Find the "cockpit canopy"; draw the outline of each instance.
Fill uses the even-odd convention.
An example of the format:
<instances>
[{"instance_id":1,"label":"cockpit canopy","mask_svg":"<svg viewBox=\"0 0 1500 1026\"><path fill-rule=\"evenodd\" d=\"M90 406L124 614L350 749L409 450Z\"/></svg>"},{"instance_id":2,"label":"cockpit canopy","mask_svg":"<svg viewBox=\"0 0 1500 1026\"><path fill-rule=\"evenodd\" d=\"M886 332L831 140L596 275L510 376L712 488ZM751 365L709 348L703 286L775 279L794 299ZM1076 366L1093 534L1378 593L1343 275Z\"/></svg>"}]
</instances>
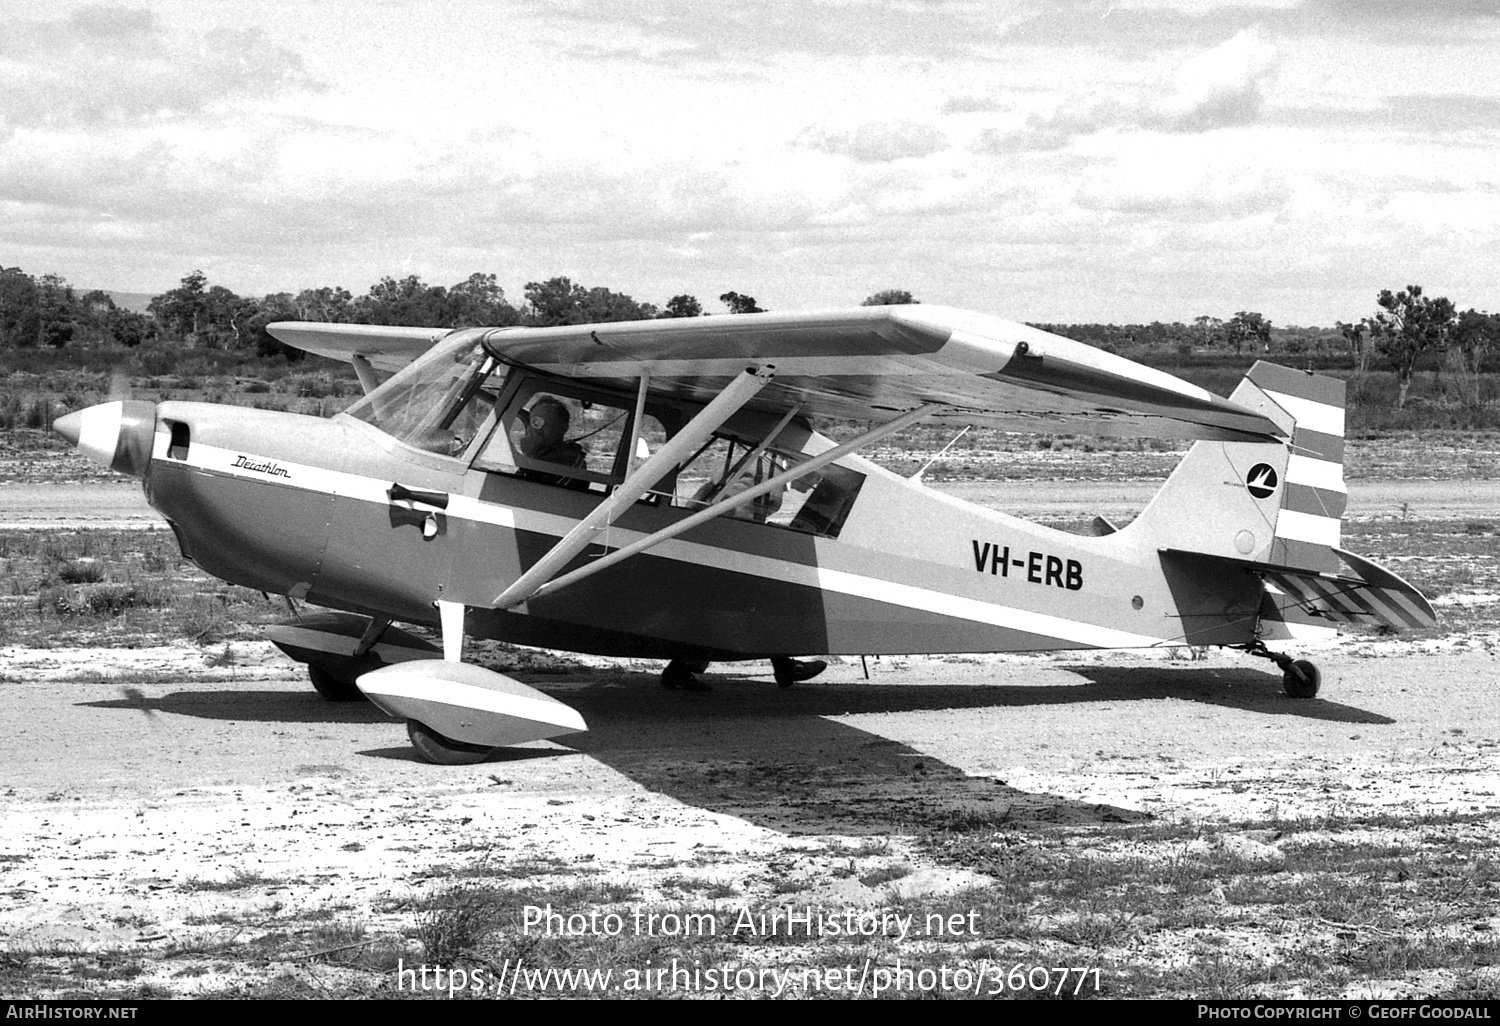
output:
<instances>
[{"instance_id":1,"label":"cockpit canopy","mask_svg":"<svg viewBox=\"0 0 1500 1026\"><path fill-rule=\"evenodd\" d=\"M661 446L696 412L672 401L648 401L639 429L634 425L635 397L510 366L486 347L480 332L461 332L440 343L347 409L346 414L419 451L462 461L478 471L511 475L546 485L604 494L621 483L630 469ZM806 426L786 425L775 439L764 438L776 423L763 415L745 414L726 423L699 451L653 486L648 502L696 510L757 484L820 451ZM865 477L855 470L831 465L733 510L731 517L836 537Z\"/></svg>"}]
</instances>

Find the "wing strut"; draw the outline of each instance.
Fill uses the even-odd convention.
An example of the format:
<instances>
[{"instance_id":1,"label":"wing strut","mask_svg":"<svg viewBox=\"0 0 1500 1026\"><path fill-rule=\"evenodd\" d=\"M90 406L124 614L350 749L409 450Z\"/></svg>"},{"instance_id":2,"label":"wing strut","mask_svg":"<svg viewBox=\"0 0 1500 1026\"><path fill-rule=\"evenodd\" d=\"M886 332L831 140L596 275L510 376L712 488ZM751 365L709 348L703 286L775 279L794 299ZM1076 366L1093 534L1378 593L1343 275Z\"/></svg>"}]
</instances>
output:
<instances>
[{"instance_id":1,"label":"wing strut","mask_svg":"<svg viewBox=\"0 0 1500 1026\"><path fill-rule=\"evenodd\" d=\"M634 413L631 425L631 434L626 452L627 456L626 464L627 472L635 468L637 459L637 449L641 435L642 423L645 412L645 405L649 389L650 373L643 372L639 380L638 391Z\"/></svg>"},{"instance_id":2,"label":"wing strut","mask_svg":"<svg viewBox=\"0 0 1500 1026\"><path fill-rule=\"evenodd\" d=\"M871 443L901 430L942 410L943 404L929 404L908 412L861 435L795 466L786 471L729 498L720 501L684 519L558 578L541 585L528 594L528 598L552 593L640 553L764 494L780 488L805 475L813 472Z\"/></svg>"},{"instance_id":3,"label":"wing strut","mask_svg":"<svg viewBox=\"0 0 1500 1026\"><path fill-rule=\"evenodd\" d=\"M593 542L595 533L608 525L616 514L639 499L668 472L684 460L719 427L771 381L775 368L768 365L761 368L748 368L741 373L669 441L627 476L620 486L562 538L536 563L495 599L495 608L504 609L522 603L581 551Z\"/></svg>"},{"instance_id":4,"label":"wing strut","mask_svg":"<svg viewBox=\"0 0 1500 1026\"><path fill-rule=\"evenodd\" d=\"M365 395L370 395L380 384L379 379L373 367L367 358L360 354L354 354L349 357L349 361L354 368L359 381Z\"/></svg>"}]
</instances>

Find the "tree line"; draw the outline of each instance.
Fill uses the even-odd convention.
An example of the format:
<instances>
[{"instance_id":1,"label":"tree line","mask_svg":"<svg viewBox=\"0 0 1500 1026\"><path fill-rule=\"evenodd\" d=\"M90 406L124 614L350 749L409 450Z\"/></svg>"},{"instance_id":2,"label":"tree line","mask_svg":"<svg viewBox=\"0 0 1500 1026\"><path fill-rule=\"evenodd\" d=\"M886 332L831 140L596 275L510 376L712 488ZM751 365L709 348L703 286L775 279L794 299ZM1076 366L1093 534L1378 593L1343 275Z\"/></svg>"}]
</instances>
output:
<instances>
[{"instance_id":1,"label":"tree line","mask_svg":"<svg viewBox=\"0 0 1500 1026\"><path fill-rule=\"evenodd\" d=\"M154 336L149 319L131 311L120 309L109 294L101 290L91 290L81 295L59 275L49 274L33 277L16 268L0 267L0 346L15 348L108 344L134 346Z\"/></svg>"},{"instance_id":2,"label":"tree line","mask_svg":"<svg viewBox=\"0 0 1500 1026\"><path fill-rule=\"evenodd\" d=\"M1423 361L1442 361L1457 382L1466 403L1482 403L1484 394L1480 377L1489 360L1500 357L1500 315L1469 309L1460 313L1451 299L1426 295L1420 285L1409 285L1402 291L1381 290L1376 297L1376 312L1356 322L1338 321L1333 329L1295 326L1277 329L1259 312L1240 311L1227 320L1201 315L1191 324L1154 322L1148 325L1078 324L1037 324L1033 326L1116 353L1173 352L1183 356L1203 352L1262 353L1284 357L1343 357L1359 377L1365 375L1375 358L1395 373L1398 382L1397 409L1405 407L1413 376Z\"/></svg>"},{"instance_id":3,"label":"tree line","mask_svg":"<svg viewBox=\"0 0 1500 1026\"><path fill-rule=\"evenodd\" d=\"M0 346L9 348L173 344L298 357L265 332L266 324L286 320L460 328L474 326L545 326L709 315L697 297L680 293L659 307L605 287L587 287L564 276L526 283L521 304L512 304L492 273L476 273L451 286L428 284L416 275L383 278L358 297L339 285L247 298L210 282L198 269L183 277L177 287L153 298L145 315L121 308L101 289L81 293L55 273L34 277L17 268L0 268ZM1487 360L1500 353L1500 314L1458 309L1449 298L1428 296L1419 285L1380 291L1372 315L1330 328L1276 327L1258 311L1239 311L1227 320L1204 314L1191 323L1109 324L1034 324L1039 328L1125 355L1219 353L1345 358L1361 374L1377 359L1396 372L1399 384L1398 407L1404 407L1413 374L1422 360L1443 359L1477 403L1481 397L1479 378ZM717 297L730 315L765 312L752 296L729 290ZM864 298L863 305L894 305L920 302L907 290L886 289Z\"/></svg>"},{"instance_id":4,"label":"tree line","mask_svg":"<svg viewBox=\"0 0 1500 1026\"><path fill-rule=\"evenodd\" d=\"M219 349L255 350L266 356L285 351L264 329L268 323L290 320L454 328L484 326L545 326L708 315L700 301L690 294L675 295L661 307L603 287L587 287L562 276L525 284L523 303L513 306L492 274L475 273L453 286L430 285L414 274L401 279L385 276L360 297L339 286L275 293L257 299L240 296L195 271L183 277L177 287L152 298L145 315L118 306L108 292L93 290L82 294L57 274L34 277L17 268L0 268L0 347L18 348L110 345L131 347L146 343L178 344ZM718 297L731 314L765 312L752 296L729 290ZM899 294L893 291L874 295L867 302Z\"/></svg>"},{"instance_id":5,"label":"tree line","mask_svg":"<svg viewBox=\"0 0 1500 1026\"><path fill-rule=\"evenodd\" d=\"M1487 357L1500 351L1500 314L1490 314L1471 309L1460 313L1450 299L1426 295L1420 285L1409 285L1402 291L1382 290L1377 297L1378 312L1358 322L1337 324L1358 372L1366 371L1372 351L1395 369L1399 383L1398 408L1404 408L1416 364L1426 353L1445 354L1465 393L1477 403L1482 398L1480 377Z\"/></svg>"}]
</instances>

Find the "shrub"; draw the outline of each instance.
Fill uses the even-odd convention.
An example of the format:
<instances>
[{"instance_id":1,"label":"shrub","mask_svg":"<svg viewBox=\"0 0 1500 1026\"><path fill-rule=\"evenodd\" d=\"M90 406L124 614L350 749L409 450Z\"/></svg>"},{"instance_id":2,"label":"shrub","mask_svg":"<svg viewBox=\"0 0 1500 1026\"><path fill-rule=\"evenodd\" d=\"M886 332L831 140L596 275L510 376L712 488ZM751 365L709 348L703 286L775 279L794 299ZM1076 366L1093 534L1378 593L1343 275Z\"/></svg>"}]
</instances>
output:
<instances>
[{"instance_id":1,"label":"shrub","mask_svg":"<svg viewBox=\"0 0 1500 1026\"><path fill-rule=\"evenodd\" d=\"M61 565L57 571L57 577L65 584L90 584L102 582L104 578L103 569L97 561L92 559L80 559Z\"/></svg>"}]
</instances>

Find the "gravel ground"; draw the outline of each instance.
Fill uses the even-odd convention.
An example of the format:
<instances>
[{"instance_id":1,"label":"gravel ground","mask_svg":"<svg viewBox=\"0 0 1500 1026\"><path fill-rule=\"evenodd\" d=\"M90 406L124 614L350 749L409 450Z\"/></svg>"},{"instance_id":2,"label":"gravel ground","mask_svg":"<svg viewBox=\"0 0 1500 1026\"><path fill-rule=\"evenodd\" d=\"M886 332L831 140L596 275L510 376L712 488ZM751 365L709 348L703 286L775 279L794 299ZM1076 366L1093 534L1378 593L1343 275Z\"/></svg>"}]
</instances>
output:
<instances>
[{"instance_id":1,"label":"gravel ground","mask_svg":"<svg viewBox=\"0 0 1500 1026\"><path fill-rule=\"evenodd\" d=\"M1394 825L1411 860L1441 862L1478 844L1492 851L1500 796L1500 717L1495 638L1442 643L1357 642L1323 652L1324 696L1304 703L1286 698L1263 663L1231 656L1179 661L1129 654L883 659L866 682L857 659L833 666L819 683L782 692L765 676L714 675L711 694L663 692L649 665L600 662L527 680L583 712L589 733L521 747L474 768L438 768L415 761L401 728L367 706L328 706L262 642L205 653L187 647L110 653L4 650L11 742L0 751L0 939L28 968L6 993L179 995L243 990L395 996L390 968L335 969L304 958L330 920L357 924L359 938L387 938L415 964L424 955L409 945L423 900L463 879L555 893L561 908L585 885L609 884L629 896L619 912L687 909L721 915L788 902L841 912L896 907L917 913L976 904L993 876L917 843L945 825L979 819L1009 845L1060 837L1069 858L1111 858L1117 824L1192 825L1192 839L1157 844L1152 858L1221 857L1231 844L1284 857L1266 838L1309 837L1337 821L1364 843L1370 823ZM1205 931L1158 926L1130 911L1140 936L1068 949L1074 963L1102 967L1115 994L1142 992L1115 979L1195 962ZM1250 931L1292 961L1313 932L1353 928L1292 911ZM1459 903L1425 901L1406 918L1429 925L1439 908L1469 931L1500 928L1485 885ZM1336 990L1347 995L1441 992L1455 980L1405 972L1385 981L1358 975ZM984 947L945 948L888 942L880 955L972 966ZM783 969L825 962L831 953L809 945L743 952ZM1447 816L1466 829L1466 841L1402 828ZM116 985L86 975L126 958L133 973ZM1285 997L1320 992L1312 981L1260 991ZM1186 974L1168 994L1205 996Z\"/></svg>"}]
</instances>

